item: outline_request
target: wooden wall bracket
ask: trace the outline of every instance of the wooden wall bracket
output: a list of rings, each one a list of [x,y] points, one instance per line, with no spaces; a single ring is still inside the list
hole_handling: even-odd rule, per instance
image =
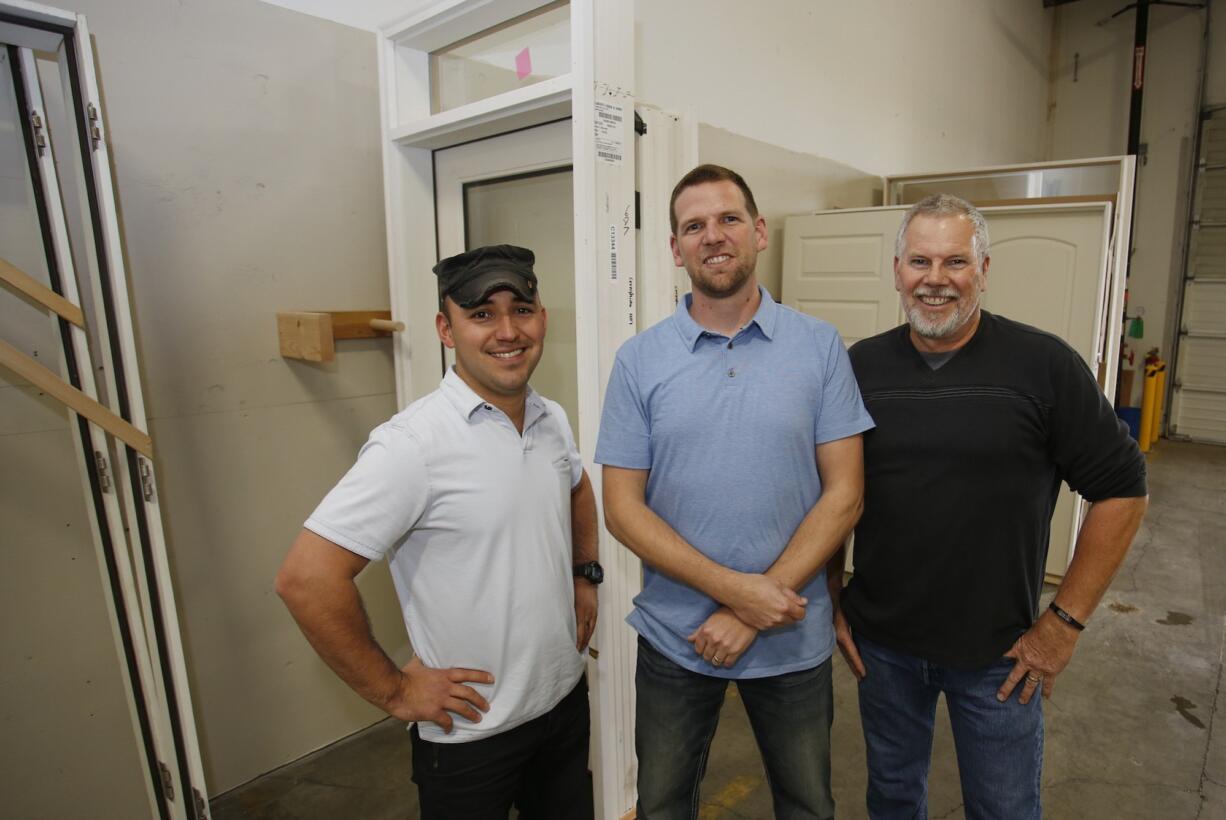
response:
[[[390,311],[315,311],[311,312],[280,312],[276,315],[280,354],[284,357],[317,362],[328,362],[335,358],[335,340],[388,336],[395,332],[402,332],[405,328],[403,322],[392,320]]]

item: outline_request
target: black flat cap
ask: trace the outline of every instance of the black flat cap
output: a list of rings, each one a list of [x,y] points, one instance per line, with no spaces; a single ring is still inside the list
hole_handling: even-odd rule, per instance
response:
[[[496,245],[477,248],[465,253],[443,259],[432,269],[438,277],[440,300],[448,296],[462,308],[475,307],[488,299],[491,294],[499,290],[508,290],[524,301],[535,301],[538,285],[533,268],[535,256],[531,250],[513,245]]]

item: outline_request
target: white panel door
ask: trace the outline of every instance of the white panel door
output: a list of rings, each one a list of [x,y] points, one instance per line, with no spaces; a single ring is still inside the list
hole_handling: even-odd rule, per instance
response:
[[[1077,206],[1029,206],[1020,212],[1010,208],[985,210],[991,239],[991,262],[982,306],[991,311],[1037,327],[1062,337],[1080,354],[1092,371],[1097,372],[1101,335],[1099,331],[1102,307],[1099,296],[1109,239],[1110,204],[1101,203]]]
[[[1095,371],[1102,342],[1099,329],[1107,275],[1106,254],[1111,208],[1105,203],[1071,205],[1017,206],[984,209],[992,241],[990,266],[983,306],[995,313],[1040,327],[1067,340]],[[790,217],[786,222],[782,303],[832,323],[848,345],[900,324],[901,314],[893,276],[893,243],[906,207],[883,207]],[[1077,497],[1065,486],[1053,515],[1047,572],[1061,577],[1068,566],[1079,518]]]
[[[892,268],[895,234],[906,208],[896,207],[826,212],[814,215],[789,217],[785,224],[783,275],[781,299],[785,304],[831,323],[837,329],[847,346],[899,324],[901,317]]]

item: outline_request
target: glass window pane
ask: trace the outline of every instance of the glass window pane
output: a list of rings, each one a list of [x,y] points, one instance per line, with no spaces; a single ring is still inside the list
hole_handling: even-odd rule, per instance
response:
[[[570,32],[569,5],[564,2],[551,4],[514,20],[431,53],[432,112],[436,113],[570,73]]]
[[[544,172],[467,184],[464,191],[465,211],[466,249],[495,244],[513,244],[531,249],[536,255],[535,269],[539,282],[541,301],[548,311],[548,330],[542,358],[531,380],[534,389],[563,406],[577,440],[579,433],[574,274],[573,208],[573,172],[567,167]]]
[[[1072,166],[989,173],[979,176],[937,176],[893,182],[891,186],[891,201],[897,204],[913,204],[926,196],[937,193],[954,194],[978,205],[989,205],[997,201],[1051,197],[1084,196],[1103,196],[1116,194],[1119,186],[1119,167],[1117,163]]]

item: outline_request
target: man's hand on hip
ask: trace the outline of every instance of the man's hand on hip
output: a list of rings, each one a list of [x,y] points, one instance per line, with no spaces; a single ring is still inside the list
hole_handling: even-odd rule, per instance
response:
[[[1056,677],[1065,667],[1071,658],[1080,633],[1046,610],[1030,629],[1019,638],[1004,656],[1015,659],[1016,664],[996,695],[1001,702],[1007,700],[1020,681],[1023,685],[1019,697],[1019,703],[1026,704],[1040,687],[1044,697],[1050,698]]]
[[[587,647],[594,633],[598,615],[598,603],[597,586],[582,578],[576,578],[574,582],[574,591],[576,622],[577,650],[581,652]]]
[[[804,618],[807,600],[778,580],[762,574],[741,574],[731,595],[723,603],[745,624],[759,631],[794,623]]]
[[[720,607],[696,630],[686,639],[694,645],[695,652],[714,667],[731,668],[757,637],[757,630],[745,624],[727,607]]]
[[[495,677],[486,671],[459,668],[437,669],[427,667],[415,656],[411,661],[402,668],[399,686],[383,707],[388,713],[404,721],[427,721],[435,723],[447,733],[452,731],[454,722],[450,713],[456,713],[475,723],[480,722],[482,713],[490,708],[486,699],[465,682],[492,684]]]

